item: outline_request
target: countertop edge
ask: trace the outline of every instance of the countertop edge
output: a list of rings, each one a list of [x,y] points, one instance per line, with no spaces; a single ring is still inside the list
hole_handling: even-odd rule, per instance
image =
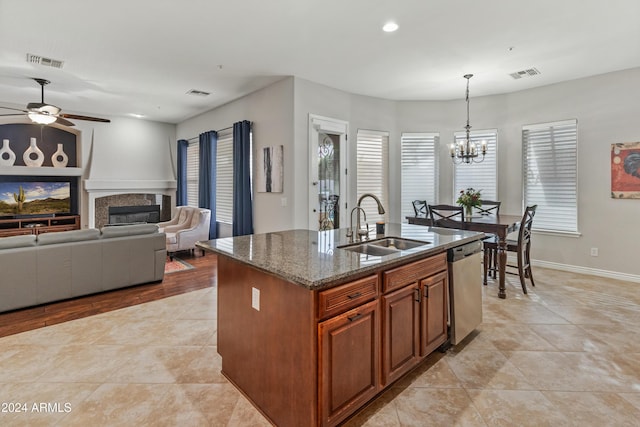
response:
[[[357,268],[347,272],[318,280],[309,280],[305,278],[275,269],[268,269],[256,263],[250,261],[244,258],[206,244],[206,242],[196,242],[196,246],[200,249],[224,256],[241,263],[311,290],[320,290],[339,285],[349,280],[364,276],[384,269],[388,269],[444,252],[451,248],[456,247],[482,239],[485,237],[484,233],[474,233],[476,234],[455,241],[441,244],[437,246],[414,252],[411,252],[401,256],[382,260],[377,264]]]

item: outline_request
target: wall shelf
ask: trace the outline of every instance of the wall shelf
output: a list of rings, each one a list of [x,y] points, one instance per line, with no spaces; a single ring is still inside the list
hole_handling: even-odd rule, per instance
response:
[[[40,167],[14,166],[0,166],[0,175],[11,175],[22,176],[26,175],[33,176],[82,176],[83,172],[83,168],[75,167],[69,167],[59,168],[42,166]]]

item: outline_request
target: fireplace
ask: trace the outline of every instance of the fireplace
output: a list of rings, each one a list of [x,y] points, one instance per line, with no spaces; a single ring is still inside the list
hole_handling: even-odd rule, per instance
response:
[[[109,223],[109,207],[143,206],[147,209],[154,205],[160,205],[159,222],[171,220],[173,207],[175,203],[176,184],[175,180],[162,181],[154,180],[84,180],[84,187],[88,194],[88,210],[87,219],[89,228],[100,228]]]
[[[156,204],[154,205],[132,206],[112,206],[108,207],[109,225],[119,224],[140,223],[156,223],[160,222],[160,205]]]

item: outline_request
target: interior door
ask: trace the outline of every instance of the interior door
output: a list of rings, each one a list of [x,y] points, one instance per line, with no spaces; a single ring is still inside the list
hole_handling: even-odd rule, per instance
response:
[[[326,230],[336,229],[345,226],[347,193],[346,171],[347,147],[346,148],[348,123],[340,120],[311,115],[309,119],[310,169],[309,206],[309,229]]]

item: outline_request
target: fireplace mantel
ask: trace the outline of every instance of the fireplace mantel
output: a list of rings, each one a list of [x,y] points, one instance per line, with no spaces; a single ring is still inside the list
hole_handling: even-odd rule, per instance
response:
[[[95,228],[95,213],[96,199],[102,197],[123,194],[139,193],[160,194],[167,196],[171,198],[171,206],[175,206],[175,198],[177,185],[175,180],[104,180],[88,179],[84,181],[84,189],[88,194],[88,224],[89,228]]]

